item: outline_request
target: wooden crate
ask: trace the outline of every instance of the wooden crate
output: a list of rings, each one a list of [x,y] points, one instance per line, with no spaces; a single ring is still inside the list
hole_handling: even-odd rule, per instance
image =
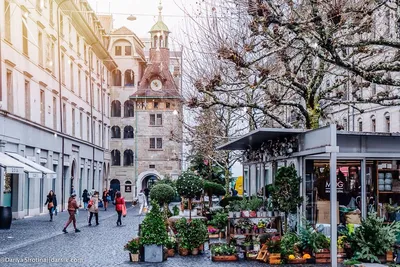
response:
[[[269,264],[273,265],[280,264],[281,264],[281,254],[279,253],[273,253],[269,254]]]
[[[330,263],[331,263],[331,261],[330,252],[328,251],[322,251],[324,252],[319,252],[315,254],[316,262],[317,264]]]

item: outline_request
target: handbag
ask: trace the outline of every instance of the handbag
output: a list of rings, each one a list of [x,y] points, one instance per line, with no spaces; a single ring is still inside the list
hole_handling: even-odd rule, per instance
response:
[[[123,217],[126,217],[127,213],[126,205],[122,205],[122,213]]]
[[[49,202],[47,207],[48,207],[49,210],[53,208],[54,206],[53,202]]]
[[[90,200],[87,207],[90,209],[92,207],[93,203],[93,202],[94,201]]]
[[[99,200],[98,205],[99,208],[102,208],[103,206],[103,202]]]

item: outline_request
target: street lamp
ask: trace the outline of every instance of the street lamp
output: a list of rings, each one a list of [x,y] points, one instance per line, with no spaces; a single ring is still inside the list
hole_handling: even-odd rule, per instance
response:
[[[129,16],[128,16],[127,20],[131,21],[135,21],[137,19],[135,15],[134,17],[132,14]]]

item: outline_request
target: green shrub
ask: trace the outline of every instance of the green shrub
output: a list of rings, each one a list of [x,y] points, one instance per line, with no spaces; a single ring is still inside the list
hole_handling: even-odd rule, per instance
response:
[[[140,241],[142,245],[166,245],[168,240],[168,235],[162,213],[161,214],[160,207],[157,202],[153,200],[151,204],[152,207],[149,213],[147,213],[143,221],[141,226],[140,237]]]
[[[150,197],[151,199],[156,201],[161,205],[165,204],[166,202],[167,204],[169,203],[174,199],[175,195],[175,191],[170,185],[164,184],[155,184],[150,191]]]
[[[230,197],[226,197],[220,201],[220,206],[226,208],[224,207],[228,206],[231,201],[237,200],[241,201],[243,198],[239,196],[228,196]]]
[[[226,192],[224,188],[221,184],[219,184],[214,182],[206,181],[204,183],[204,191],[210,198],[212,195],[221,196],[225,195]]]
[[[178,190],[179,195],[185,198],[191,199],[197,196],[202,193],[203,187],[203,181],[200,179],[201,178],[192,172],[188,171],[183,173],[179,176],[179,177],[176,182],[177,192]]]

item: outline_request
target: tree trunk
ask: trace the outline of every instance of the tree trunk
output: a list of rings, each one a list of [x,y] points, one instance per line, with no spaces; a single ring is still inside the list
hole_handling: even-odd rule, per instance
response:
[[[229,179],[230,181],[229,177],[230,179],[229,174],[229,169],[227,168],[225,168],[225,188],[226,192],[225,196],[228,197],[229,195]]]
[[[190,197],[188,200],[189,215],[189,223],[191,220],[191,213],[192,207],[191,203],[192,199]]]

